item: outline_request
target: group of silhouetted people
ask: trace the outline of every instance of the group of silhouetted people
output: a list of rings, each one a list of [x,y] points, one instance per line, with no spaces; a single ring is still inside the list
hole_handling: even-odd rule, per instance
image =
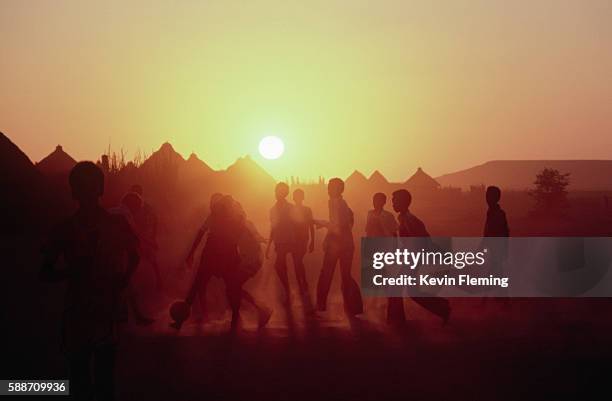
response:
[[[260,244],[265,241],[247,217],[241,205],[230,196],[217,193],[212,196],[210,202],[210,213],[199,231],[187,256],[187,264],[192,266],[195,253],[202,239],[207,235],[196,274],[184,304],[180,303],[172,307],[183,310],[172,314],[175,321],[171,326],[179,330],[189,315],[189,309],[198,295],[204,318],[206,314],[206,290],[211,277],[217,277],[224,280],[227,296],[232,311],[231,330],[235,331],[238,327],[239,321],[239,312],[242,300],[248,302],[257,309],[259,316],[259,324],[263,327],[271,317],[271,312],[265,307],[260,305],[250,293],[243,289],[243,284],[260,270],[262,264],[261,249]]]
[[[141,261],[153,266],[159,290],[163,285],[156,254],[157,219],[152,209],[143,199],[141,186],[135,184],[116,207],[106,211],[99,203],[104,190],[104,175],[96,165],[90,162],[79,162],[71,171],[69,181],[73,197],[79,204],[78,210],[54,228],[45,247],[41,278],[47,281],[68,281],[62,328],[62,342],[70,365],[71,379],[71,393],[80,399],[112,399],[114,394],[113,373],[119,323],[127,318],[128,309],[132,310],[135,322],[142,325],[150,324],[153,320],[144,314],[130,279]],[[306,314],[310,316],[327,310],[327,300],[336,266],[340,266],[341,287],[345,312],[350,318],[363,313],[363,302],[359,286],[351,274],[355,246],[353,236],[354,214],[343,197],[344,183],[339,177],[328,181],[328,219],[314,219],[312,210],[304,204],[305,192],[297,188],[293,193],[293,204],[286,200],[290,193],[288,184],[278,183],[275,189],[276,201],[270,211],[270,235],[267,241],[259,233],[239,203],[229,195],[215,194],[210,199],[210,212],[197,234],[186,260],[192,266],[200,241],[205,240],[196,272],[184,301],[178,302],[171,306],[172,328],[181,329],[197,296],[205,318],[206,314],[206,291],[211,277],[221,278],[225,283],[227,297],[232,312],[231,331],[235,332],[239,325],[241,302],[248,302],[258,311],[259,328],[266,325],[272,313],[242,286],[261,269],[263,262],[262,243],[268,242],[264,255],[268,258],[273,245],[275,254],[274,266],[283,290],[282,303],[289,308],[291,302],[287,260],[290,255]],[[365,231],[367,237],[430,237],[425,224],[410,211],[411,193],[401,188],[392,194],[392,206],[396,216],[384,209],[388,197],[382,193],[373,194],[373,209],[368,212]],[[510,236],[505,214],[498,204],[502,192],[496,187],[487,187],[486,200],[489,206],[484,231],[484,237]],[[316,289],[316,307],[311,304],[304,260],[305,255],[315,249],[315,228],[327,228],[323,244],[323,260]],[[414,301],[446,322],[451,314],[447,299],[434,297],[414,297]],[[405,320],[403,298],[388,298],[387,319],[390,324],[401,325]],[[66,268],[56,268],[61,257]]]

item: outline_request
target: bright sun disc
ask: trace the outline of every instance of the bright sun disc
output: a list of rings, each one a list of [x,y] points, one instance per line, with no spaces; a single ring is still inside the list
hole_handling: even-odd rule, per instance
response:
[[[259,151],[262,157],[269,159],[276,159],[280,157],[284,152],[284,145],[281,139],[275,136],[266,136],[260,141],[259,146]]]

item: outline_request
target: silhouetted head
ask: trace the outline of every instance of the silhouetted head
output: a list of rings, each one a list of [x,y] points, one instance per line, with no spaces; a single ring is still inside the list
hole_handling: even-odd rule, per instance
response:
[[[220,216],[228,217],[232,211],[234,206],[234,201],[232,197],[228,195],[221,195],[211,206],[211,213]]]
[[[101,169],[93,163],[89,161],[84,161],[76,164],[72,169],[69,176],[69,182],[73,198],[82,204],[88,203],[89,204],[97,203],[98,199],[103,195],[104,189],[104,175]]]
[[[222,199],[224,195],[220,193],[215,193],[211,195],[209,203],[209,209],[212,210],[215,203]]]
[[[489,206],[493,206],[497,204],[499,201],[501,197],[501,191],[499,187],[495,186],[488,186],[486,190],[486,201]]]
[[[333,178],[329,180],[328,185],[328,195],[333,198],[334,197],[340,197],[344,191],[345,186],[343,180],[339,178]]]
[[[132,214],[138,213],[141,209],[143,204],[142,199],[138,193],[134,192],[129,192],[125,195],[124,195],[120,203],[125,206],[129,209]]]
[[[277,200],[282,200],[286,198],[288,196],[289,192],[289,187],[286,183],[282,182],[280,182],[276,185],[275,190],[275,196]]]
[[[143,187],[139,184],[135,184],[131,186],[130,192],[133,192],[137,194],[142,197],[143,195]]]
[[[296,204],[302,204],[303,200],[304,202],[305,195],[304,191],[301,189],[295,189],[293,193],[293,199]]]
[[[410,192],[404,189],[396,190],[392,195],[392,202],[394,211],[398,213],[405,212],[409,209],[412,199]]]
[[[375,193],[373,196],[373,205],[374,209],[378,211],[382,210],[385,204],[386,204],[387,198],[385,194],[383,193]]]

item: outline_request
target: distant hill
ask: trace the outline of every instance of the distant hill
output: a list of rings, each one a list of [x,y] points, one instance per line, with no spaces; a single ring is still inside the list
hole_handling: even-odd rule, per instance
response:
[[[441,176],[435,179],[443,186],[452,186],[466,188],[472,185],[496,185],[506,189],[524,189],[533,187],[536,174],[545,168],[551,168],[556,169],[563,173],[570,173],[570,190],[612,190],[612,160],[500,160],[498,161],[490,161],[478,166]]]

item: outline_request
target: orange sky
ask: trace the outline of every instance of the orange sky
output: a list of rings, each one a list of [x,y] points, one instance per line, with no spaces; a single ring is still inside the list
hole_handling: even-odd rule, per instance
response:
[[[548,1],[380,2],[283,2],[130,2],[129,7],[121,2],[36,1],[0,1],[0,128],[36,162],[60,143],[77,159],[95,159],[109,144],[133,154],[138,149],[149,152],[167,140],[186,156],[193,151],[215,168],[223,168],[242,155],[250,153],[278,179],[294,174],[304,177],[347,175],[356,168],[368,174],[377,168],[394,181],[407,178],[418,165],[435,176],[493,159],[576,158],[612,158],[612,1]],[[267,161],[256,155],[258,139],[271,133],[286,141],[286,154],[277,161]]]

